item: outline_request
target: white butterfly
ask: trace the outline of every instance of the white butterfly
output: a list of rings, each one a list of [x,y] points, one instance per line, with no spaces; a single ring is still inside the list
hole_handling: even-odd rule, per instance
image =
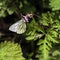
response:
[[[13,32],[16,32],[17,34],[21,34],[25,32],[26,30],[26,23],[23,18],[21,20],[17,22],[10,26],[9,30]]]

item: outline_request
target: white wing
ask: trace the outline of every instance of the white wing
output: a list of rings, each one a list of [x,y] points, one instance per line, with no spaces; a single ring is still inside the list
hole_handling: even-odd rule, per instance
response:
[[[17,28],[17,33],[20,34],[24,33],[26,30],[26,22],[25,24],[24,20],[20,20],[20,21]]]
[[[10,26],[9,30],[13,32],[15,32],[19,34],[21,34],[25,32],[26,30],[26,22],[25,24],[24,20],[21,19],[21,20],[17,22]]]
[[[17,26],[18,28],[19,21],[15,23],[9,27],[9,30],[15,32],[17,31]]]

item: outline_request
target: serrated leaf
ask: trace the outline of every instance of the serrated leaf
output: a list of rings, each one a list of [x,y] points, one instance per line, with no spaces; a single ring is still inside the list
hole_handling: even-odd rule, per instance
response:
[[[16,60],[14,59],[19,60],[25,60],[23,56],[22,55],[21,47],[17,44],[14,44],[14,42],[10,42],[9,40],[9,42],[5,41],[6,42],[1,42],[0,45],[0,60],[8,60],[6,59],[11,60]]]
[[[50,50],[50,48],[47,44],[43,47],[45,47],[45,49]]]
[[[33,32],[32,30],[31,36],[33,36],[35,34],[36,30],[34,30]]]
[[[55,39],[51,37],[53,36],[50,36],[48,33],[46,38],[50,41],[54,43],[58,43],[59,42]]]
[[[39,50],[43,51],[43,46],[42,44],[39,48]]]
[[[54,56],[60,55],[60,51],[56,50],[51,54]]]
[[[47,14],[42,14],[42,19],[41,17],[40,23],[46,26],[48,26],[48,21]]]
[[[41,39],[40,39],[37,44],[38,45],[40,45],[44,43],[45,42]]]
[[[7,11],[9,14],[10,15],[14,13],[14,9],[12,8],[7,8]]]
[[[33,40],[34,38],[34,36],[30,36],[26,37],[26,40]]]
[[[57,25],[53,26],[53,28],[56,28],[60,30],[60,25]]]
[[[45,32],[40,26],[36,28],[38,32],[46,33]]]
[[[58,0],[50,0],[50,5],[52,8],[52,10],[60,10],[60,0],[56,1]]]
[[[51,42],[47,41],[46,40],[47,45],[51,48],[52,48],[52,46]]]
[[[46,26],[48,26],[48,21],[44,20],[43,20],[41,21],[40,22],[40,23]]]
[[[31,35],[32,31],[28,31],[30,32],[26,33],[26,35]]]
[[[53,30],[49,32],[52,34],[49,34],[53,37],[57,37],[58,35],[59,34],[55,31]]]

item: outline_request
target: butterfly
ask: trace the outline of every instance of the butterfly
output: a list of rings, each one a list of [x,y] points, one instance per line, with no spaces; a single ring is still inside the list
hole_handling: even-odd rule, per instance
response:
[[[26,30],[26,22],[29,22],[28,19],[29,16],[31,19],[31,14],[27,14],[26,16],[23,16],[23,18],[9,27],[9,30],[13,32],[16,32],[17,34],[21,34],[25,32]]]
[[[17,34],[21,34],[25,32],[26,30],[26,21],[25,23],[23,18],[19,21],[18,21],[9,27],[9,30],[13,32],[16,32]]]

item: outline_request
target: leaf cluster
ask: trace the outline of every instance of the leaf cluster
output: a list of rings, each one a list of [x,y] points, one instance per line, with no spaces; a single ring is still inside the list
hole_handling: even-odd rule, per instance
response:
[[[1,42],[0,45],[0,60],[8,60],[6,59],[11,60],[25,60],[23,56],[21,55],[23,55],[22,52],[21,47],[19,45],[9,41],[10,42],[4,41],[6,42]]]

